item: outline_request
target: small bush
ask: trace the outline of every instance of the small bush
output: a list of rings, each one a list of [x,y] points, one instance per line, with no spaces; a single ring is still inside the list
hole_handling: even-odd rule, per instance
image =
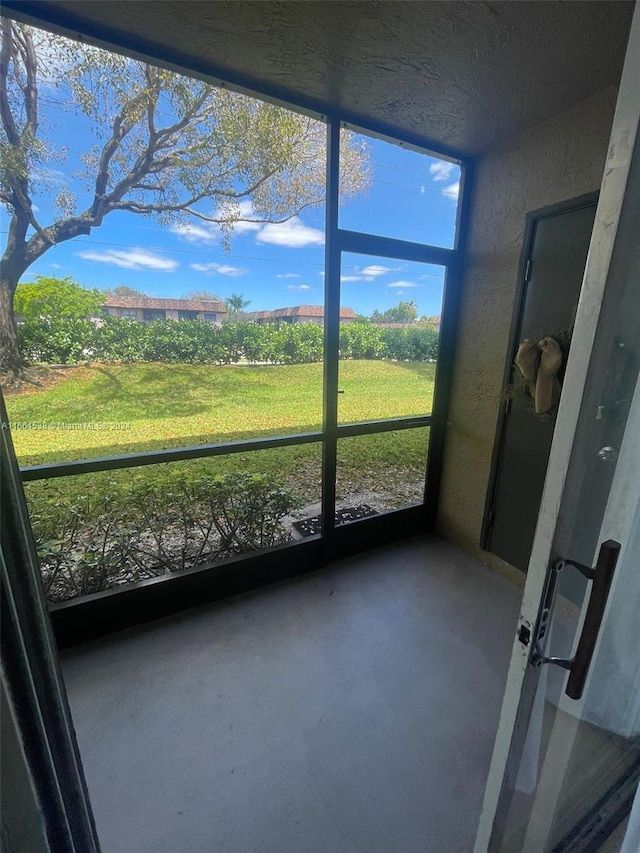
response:
[[[340,357],[344,359],[383,359],[387,354],[387,348],[384,342],[384,330],[375,325],[358,323],[352,324],[341,324],[339,343]]]
[[[192,475],[170,468],[153,480],[133,477],[126,483],[110,489],[108,481],[85,495],[78,495],[66,503],[46,497],[46,491],[29,495],[31,519],[37,543],[45,592],[51,603],[102,591],[116,586],[187,569],[246,552],[270,547],[291,538],[280,522],[298,504],[293,495],[261,474]]]
[[[24,323],[18,327],[19,345],[24,358],[29,362],[42,362],[52,364],[64,364],[73,363],[94,357],[94,340],[95,326],[89,320],[67,319],[63,320],[43,318],[37,318]]]
[[[432,329],[418,325],[404,328],[390,328],[382,329],[382,337],[386,350],[386,357],[401,361],[436,361],[438,354],[439,333]]]

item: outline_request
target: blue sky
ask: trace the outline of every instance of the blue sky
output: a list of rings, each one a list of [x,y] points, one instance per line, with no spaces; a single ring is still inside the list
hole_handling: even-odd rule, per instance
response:
[[[264,310],[293,304],[323,304],[324,246],[324,208],[311,209],[281,225],[240,223],[231,241],[231,251],[225,252],[216,227],[196,219],[190,226],[162,225],[152,219],[129,213],[113,213],[87,237],[81,237],[50,249],[22,278],[28,281],[37,275],[71,277],[84,286],[105,289],[119,285],[129,285],[152,296],[179,297],[192,290],[208,290],[224,298],[239,292],[250,302],[249,310]],[[456,165],[367,136],[373,182],[367,192],[340,209],[339,226],[349,229],[447,247],[453,246],[459,173]],[[351,254],[342,256],[342,304],[368,316],[375,309],[383,311],[403,300],[415,301],[420,315],[440,314],[444,269],[433,266]],[[92,133],[84,117],[44,105],[43,122],[55,146],[66,148],[63,162],[49,162],[45,173],[54,195],[65,187],[80,195],[80,210],[83,204],[81,181],[75,176],[82,152],[89,147]],[[32,195],[41,225],[51,224],[51,193],[39,195],[35,186]],[[6,217],[3,213],[2,230],[6,234]]]

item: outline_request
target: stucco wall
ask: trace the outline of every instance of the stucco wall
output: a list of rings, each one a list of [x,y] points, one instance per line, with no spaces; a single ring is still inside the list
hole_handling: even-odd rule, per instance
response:
[[[448,432],[446,443],[438,528],[445,537],[494,568],[520,578],[521,574],[498,558],[479,548],[479,543],[505,364],[527,213],[599,189],[615,104],[615,89],[608,89],[490,152],[477,163],[468,247],[467,267],[464,280]]]

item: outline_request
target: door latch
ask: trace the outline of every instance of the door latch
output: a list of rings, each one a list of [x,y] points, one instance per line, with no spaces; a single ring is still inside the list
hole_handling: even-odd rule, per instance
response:
[[[546,578],[529,661],[532,666],[539,667],[544,664],[553,664],[570,672],[565,693],[571,698],[577,699],[581,698],[605,609],[609,591],[621,546],[615,541],[609,540],[601,544],[595,568],[564,558],[555,559],[551,562]],[[546,656],[546,647],[560,572],[569,567],[577,569],[587,580],[594,581],[581,634],[575,655],[572,659]]]

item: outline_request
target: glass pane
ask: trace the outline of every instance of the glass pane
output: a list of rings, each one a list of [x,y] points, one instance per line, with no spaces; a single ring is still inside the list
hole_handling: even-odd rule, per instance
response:
[[[296,365],[246,364],[233,366],[172,364],[98,365],[69,370],[51,386],[33,391],[8,394],[6,399],[17,456],[21,465],[98,457],[320,429],[322,407],[322,363]],[[297,330],[286,329],[283,336]],[[302,334],[311,327],[302,326]]]
[[[51,461],[295,431],[322,423],[322,402],[324,225],[326,186],[326,124],[307,116],[215,86],[36,30],[33,48],[48,76],[39,82],[38,167],[27,177],[34,218],[43,228],[92,202],[99,161],[110,164],[101,193],[106,207],[91,232],[51,247],[24,272],[15,300],[20,353],[42,377],[45,386],[7,395],[20,463]],[[354,171],[350,185],[355,197],[364,189],[363,154],[346,143]],[[150,112],[130,109],[130,93],[151,85]],[[111,127],[123,113],[132,124],[111,152]],[[10,91],[18,122],[22,121],[23,94],[18,73]],[[108,201],[116,183],[118,195],[130,177],[131,186],[117,203]],[[82,68],[73,61],[87,50],[92,58]]]
[[[446,269],[440,266],[344,253],[342,257],[339,389],[339,422],[344,423],[429,414],[432,407],[439,339],[440,318]]]
[[[516,853],[523,851],[558,852],[568,850],[597,850],[591,835],[601,824],[610,831],[624,815],[624,802],[632,796],[640,778],[640,661],[637,654],[636,625],[640,604],[640,580],[637,569],[640,552],[640,512],[636,512],[631,538],[616,569],[616,580],[610,596],[610,610],[602,625],[599,648],[591,664],[591,675],[581,702],[577,703],[564,695],[566,672],[558,667],[545,666],[536,687],[525,741],[512,788],[503,836],[494,850]],[[576,571],[566,567],[562,574],[547,651],[559,658],[571,658],[582,622],[576,600],[583,600],[586,583]]]
[[[622,546],[583,694],[579,700],[566,696],[567,672],[551,664],[528,667],[491,847],[492,851],[535,851],[596,850],[600,825],[612,829],[632,797],[640,775],[640,658],[638,654],[637,621],[640,610],[640,421],[640,338],[637,319],[640,314],[640,290],[637,285],[640,250],[637,234],[640,194],[633,191],[638,184],[640,161],[634,157],[589,365],[589,377],[583,397],[551,553],[592,568],[603,543],[611,539]],[[572,658],[584,629],[585,611],[594,587],[573,567],[562,568],[552,616],[540,653],[558,658]]]
[[[25,493],[38,548],[47,599],[52,603],[211,564],[242,553],[261,550],[302,538],[293,523],[318,512],[321,493],[321,444],[309,444],[225,456],[80,475],[25,483]]]
[[[456,231],[457,211],[461,171],[457,164],[386,141],[353,131],[341,136],[343,147],[363,151],[369,160],[369,185],[366,193],[350,193],[347,179],[352,173],[345,162],[346,152],[341,153],[341,170],[339,228],[448,248],[454,247]]]
[[[426,465],[429,437],[429,427],[366,435],[345,437],[338,439],[337,462],[336,497],[337,524],[342,524],[379,513],[403,508],[422,503],[424,498]]]

